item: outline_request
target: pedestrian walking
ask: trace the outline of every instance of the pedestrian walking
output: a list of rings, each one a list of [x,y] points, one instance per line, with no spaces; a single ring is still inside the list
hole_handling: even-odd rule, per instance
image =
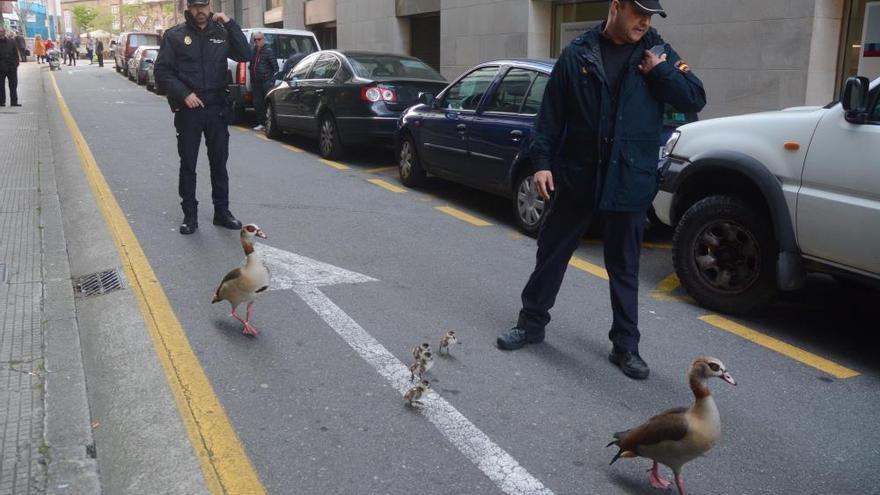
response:
[[[232,116],[227,103],[227,58],[246,63],[251,57],[251,51],[246,38],[236,22],[223,13],[211,13],[209,0],[188,0],[185,22],[165,31],[155,65],[155,76],[158,84],[167,91],[169,103],[173,112],[180,160],[179,189],[184,218],[179,230],[181,234],[192,234],[198,227],[196,188],[196,166],[201,138],[204,133],[209,160],[214,211],[213,224],[238,231],[242,225],[229,211],[227,162],[229,137],[228,126]]]
[[[72,66],[76,66],[76,59],[75,55],[76,51],[76,48],[73,41],[70,37],[67,37],[63,45],[65,61],[66,65]]]
[[[95,46],[97,61],[100,68],[104,66],[103,60],[104,56],[104,46],[103,42],[100,38],[96,41]]]
[[[27,45],[26,41],[24,37],[21,33],[16,33],[14,37],[17,47],[19,51],[19,58],[22,63],[27,62]]]
[[[17,86],[17,71],[19,64],[19,51],[14,39],[7,37],[6,27],[0,26],[0,107],[6,106],[6,85],[8,79],[11,106],[16,107],[21,106],[18,101]]]
[[[93,62],[93,58],[95,43],[90,34],[87,34],[86,53],[89,61],[89,65],[93,65],[94,61]]]
[[[609,357],[629,378],[646,379],[650,369],[639,354],[638,301],[639,258],[647,210],[658,188],[657,158],[665,104],[670,104],[681,112],[698,112],[705,104],[705,94],[701,81],[651,25],[652,14],[666,15],[658,0],[611,0],[607,21],[575,38],[558,58],[547,84],[533,134],[531,153],[536,171],[533,178],[541,198],[552,201],[538,237],[535,268],[521,294],[522,305],[516,326],[502,333],[497,340],[498,348],[512,350],[543,341],[547,324],[569,260],[592,220],[601,215],[604,226],[604,255],[609,281],[613,319],[609,335],[613,346]]]
[[[257,125],[252,130],[260,131],[264,130],[266,118],[265,103],[266,94],[274,83],[274,78],[279,68],[274,52],[271,47],[267,45],[264,34],[257,30],[253,35],[255,46],[254,54],[250,64],[251,87],[252,91]]]
[[[36,35],[34,41],[34,54],[38,64],[41,64],[44,60],[46,56],[46,46],[41,36],[42,35]]]

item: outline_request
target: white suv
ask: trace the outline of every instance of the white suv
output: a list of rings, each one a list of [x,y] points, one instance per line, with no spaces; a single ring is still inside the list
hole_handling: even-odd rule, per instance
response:
[[[666,145],[662,184],[653,205],[660,221],[676,228],[673,240],[673,261],[677,275],[688,293],[701,305],[720,312],[744,313],[768,303],[777,291],[802,287],[806,272],[816,271],[874,286],[880,286],[880,78],[871,83],[865,77],[848,78],[840,101],[821,107],[804,107],[701,121],[678,128]]]

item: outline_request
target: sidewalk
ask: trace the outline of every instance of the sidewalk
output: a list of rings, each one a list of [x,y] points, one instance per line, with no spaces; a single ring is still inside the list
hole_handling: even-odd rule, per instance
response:
[[[19,101],[24,106],[0,108],[0,251],[0,434],[0,494],[74,493],[79,494],[100,493],[91,432],[83,366],[68,258],[55,175],[55,159],[51,141],[57,138],[50,129],[47,97],[52,94],[50,81],[42,73],[48,66],[29,62],[19,67]]]

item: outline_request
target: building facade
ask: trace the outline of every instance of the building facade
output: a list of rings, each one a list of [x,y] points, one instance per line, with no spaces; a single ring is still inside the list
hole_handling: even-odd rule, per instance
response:
[[[669,18],[654,17],[654,25],[705,82],[709,99],[703,118],[802,105],[819,105],[834,100],[845,77],[856,74],[880,78],[880,0],[664,0]],[[324,48],[355,48],[415,55],[436,68],[450,80],[481,61],[509,57],[555,57],[574,36],[606,18],[609,1],[603,0],[213,0],[247,27],[269,26],[313,30]]]

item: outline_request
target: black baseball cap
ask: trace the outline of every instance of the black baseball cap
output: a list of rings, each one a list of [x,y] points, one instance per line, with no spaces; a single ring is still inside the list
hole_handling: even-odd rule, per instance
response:
[[[209,4],[209,0],[187,0],[187,4],[190,5],[205,5]]]
[[[666,18],[667,14],[660,4],[659,0],[632,0],[633,4],[637,9],[647,14],[659,14],[661,17]]]

